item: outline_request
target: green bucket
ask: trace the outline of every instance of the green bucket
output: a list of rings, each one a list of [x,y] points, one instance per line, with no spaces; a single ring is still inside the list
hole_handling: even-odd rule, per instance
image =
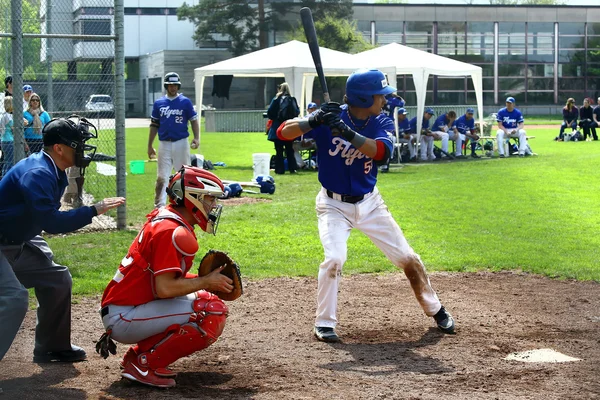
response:
[[[130,161],[130,170],[132,174],[144,174],[145,172],[145,161],[143,160],[132,160],[134,161]]]

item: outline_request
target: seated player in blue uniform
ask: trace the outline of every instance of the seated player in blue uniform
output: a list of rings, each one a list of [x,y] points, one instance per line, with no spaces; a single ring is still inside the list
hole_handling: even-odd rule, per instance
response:
[[[435,134],[429,129],[431,116],[434,116],[434,110],[431,108],[427,108],[424,113],[422,123],[420,141],[421,149],[420,147],[421,160],[426,161],[428,160],[432,161],[436,159],[436,157],[433,152],[433,140],[435,139],[439,140],[442,138],[439,135]],[[409,133],[416,136],[417,134],[417,118],[415,115],[409,122]]]
[[[454,121],[454,123],[452,126],[452,131],[455,136],[460,136],[462,143],[465,143],[465,147],[471,140],[471,158],[480,158],[475,151],[479,137],[475,132],[474,108],[468,108],[465,114]]]
[[[324,260],[319,267],[316,318],[313,332],[317,339],[326,342],[341,341],[335,330],[337,323],[337,298],[339,282],[343,266],[347,258],[347,243],[351,230],[355,228],[366,234],[394,265],[404,270],[417,299],[426,315],[433,317],[439,329],[446,333],[454,333],[454,320],[442,305],[430,282],[421,259],[409,245],[399,226],[385,204],[376,186],[378,169],[377,165],[385,164],[392,153],[393,145],[387,133],[394,131],[394,123],[381,111],[386,102],[385,95],[397,90],[388,85],[386,77],[381,71],[361,69],[353,73],[347,80],[346,87],[345,104],[327,103],[309,117],[289,120],[279,128],[277,134],[283,140],[291,140],[310,131],[314,132],[319,156],[319,169],[318,178],[322,186],[316,199],[319,235],[324,249]]]
[[[506,100],[506,107],[499,110],[497,114],[498,129],[497,132],[497,141],[499,157],[503,158],[511,155],[509,154],[505,154],[504,147],[505,140],[509,140],[511,138],[519,138],[519,144],[518,153],[520,157],[533,154],[529,148],[524,127],[524,119],[522,114],[519,109],[515,108],[515,99],[509,96]]]

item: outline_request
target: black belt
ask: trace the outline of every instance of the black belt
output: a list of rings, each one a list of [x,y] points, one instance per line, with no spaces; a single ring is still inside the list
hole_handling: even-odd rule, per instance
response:
[[[107,315],[108,315],[109,311],[109,310],[108,306],[106,306],[102,308],[100,314],[101,312],[101,318],[102,318]]]
[[[0,235],[0,245],[13,245],[22,244],[22,242],[19,242],[11,240]]]
[[[354,204],[363,200],[365,196],[365,195],[356,196],[344,195],[338,195],[330,190],[326,190],[327,196],[333,199],[341,200],[343,202]],[[336,198],[338,196],[341,198]]]
[[[166,138],[164,139],[160,139],[160,141],[174,142],[184,139],[182,138],[176,139],[170,138]]]

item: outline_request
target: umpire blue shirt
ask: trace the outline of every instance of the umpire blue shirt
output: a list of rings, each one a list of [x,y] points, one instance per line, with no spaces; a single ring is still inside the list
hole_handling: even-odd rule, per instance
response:
[[[68,184],[68,179],[66,173],[58,168],[51,157],[42,150],[18,162],[0,181],[0,237],[5,241],[10,243],[19,244],[31,239],[37,235],[43,230],[49,233],[65,233],[74,231],[90,223],[97,213],[95,207],[86,206],[66,212],[58,211],[61,205],[60,200]]]

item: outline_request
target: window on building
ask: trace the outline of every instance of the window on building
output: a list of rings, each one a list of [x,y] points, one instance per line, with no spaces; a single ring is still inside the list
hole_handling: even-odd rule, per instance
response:
[[[77,34],[90,35],[111,35],[111,20],[82,19],[74,23],[75,27],[75,31]]]
[[[403,21],[377,21],[375,25],[376,35],[376,41],[377,45],[382,45],[389,44],[395,42],[401,44],[403,43],[402,39],[403,33]],[[370,24],[369,26],[369,38],[370,36]]]

